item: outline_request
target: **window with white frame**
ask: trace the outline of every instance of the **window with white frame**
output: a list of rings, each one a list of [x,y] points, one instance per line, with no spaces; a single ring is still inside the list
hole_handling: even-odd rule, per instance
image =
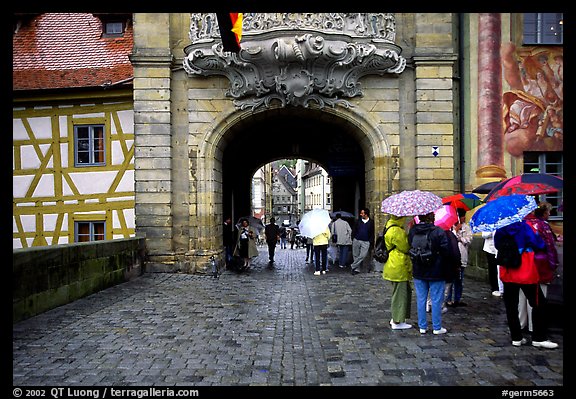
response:
[[[105,165],[105,144],[104,125],[76,125],[74,128],[74,156],[75,166],[98,166]]]
[[[559,45],[563,44],[563,13],[523,13],[523,44],[526,45],[544,44],[553,45]]]
[[[524,152],[524,156],[523,173],[547,173],[558,177],[563,178],[563,152]],[[555,220],[562,219],[563,215],[563,211],[558,211],[558,207],[562,204],[563,196],[563,190],[559,190],[558,192],[547,194],[543,194],[539,196],[539,201],[546,201],[552,204],[553,208],[551,212],[550,219]]]
[[[75,242],[84,242],[104,240],[105,238],[105,221],[75,221]]]

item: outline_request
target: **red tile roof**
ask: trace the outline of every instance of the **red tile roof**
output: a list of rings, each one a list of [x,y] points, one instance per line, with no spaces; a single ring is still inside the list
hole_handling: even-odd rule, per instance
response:
[[[127,27],[122,37],[102,37],[102,23],[100,19],[89,13],[46,13],[37,16],[22,25],[13,36],[13,90],[50,89],[93,87],[119,82],[133,77],[133,69],[128,57],[133,47],[133,34],[131,22]]]

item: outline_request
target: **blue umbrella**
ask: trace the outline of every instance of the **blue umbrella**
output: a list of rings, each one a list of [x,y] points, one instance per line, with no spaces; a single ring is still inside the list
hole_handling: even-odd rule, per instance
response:
[[[534,197],[527,195],[510,195],[497,198],[478,208],[470,220],[470,226],[473,233],[480,232],[490,232],[513,223],[520,221],[537,207]]]

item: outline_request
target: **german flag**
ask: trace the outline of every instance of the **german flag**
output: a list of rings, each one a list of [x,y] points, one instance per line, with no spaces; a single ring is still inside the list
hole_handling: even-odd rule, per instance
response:
[[[240,42],[242,35],[242,29],[243,13],[216,13],[217,18],[224,51],[227,51],[237,53],[240,51]]]

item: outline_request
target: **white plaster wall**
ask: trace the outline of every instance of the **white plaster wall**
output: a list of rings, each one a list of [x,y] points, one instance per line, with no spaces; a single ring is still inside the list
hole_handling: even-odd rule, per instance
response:
[[[134,112],[131,110],[127,110],[123,111],[120,111],[117,113],[123,133],[133,133],[134,129]],[[112,126],[112,132],[115,133],[117,132],[116,126]]]
[[[38,139],[50,139],[52,136],[52,130],[51,121],[50,117],[37,117],[35,118],[29,118],[28,121],[33,132],[35,137]]]
[[[25,196],[26,192],[30,186],[32,180],[33,180],[34,176],[30,175],[25,176],[13,176],[13,198],[22,198]]]
[[[18,119],[13,119],[13,139],[14,141],[21,140],[25,140],[29,138],[29,137],[26,131],[20,118],[16,118]]]
[[[54,176],[51,174],[43,174],[40,179],[37,186],[32,195],[32,197],[51,197],[55,195],[54,190]]]
[[[117,173],[116,171],[104,171],[102,172],[90,172],[70,173],[71,178],[81,195],[82,194],[94,194],[107,192],[111,184]]]
[[[135,190],[134,183],[134,170],[126,170],[117,187],[116,191],[120,192],[125,191],[129,191],[133,192]]]

